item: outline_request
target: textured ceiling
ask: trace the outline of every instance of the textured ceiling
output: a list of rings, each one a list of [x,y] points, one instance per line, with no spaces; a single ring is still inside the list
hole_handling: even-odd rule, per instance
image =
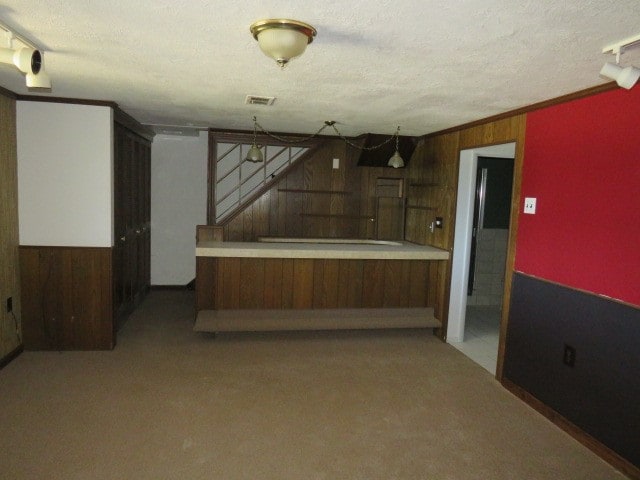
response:
[[[604,83],[598,73],[604,62],[614,57],[601,53],[603,46],[640,33],[639,0],[464,0],[349,0],[300,1],[132,0],[16,0],[0,5],[0,20],[44,49],[46,69],[53,81],[52,96],[116,101],[122,109],[143,123],[204,126],[231,129],[251,129],[253,114],[269,130],[312,133],[326,120],[336,120],[344,134],[393,133],[397,124],[404,135],[422,135]],[[319,33],[304,55],[282,70],[260,51],[248,28],[255,20],[277,17],[292,18],[312,24]],[[23,76],[12,66],[0,64],[0,87],[27,94]],[[278,97],[272,107],[244,105],[247,94]],[[620,63],[640,66],[640,47],[627,50]]]

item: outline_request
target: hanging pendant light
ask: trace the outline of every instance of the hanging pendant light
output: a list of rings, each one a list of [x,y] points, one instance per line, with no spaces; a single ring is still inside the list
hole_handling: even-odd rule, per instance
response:
[[[254,128],[253,145],[249,150],[245,159],[246,161],[255,162],[263,162],[263,154],[261,150],[257,145],[257,129],[259,128],[263,134],[285,144],[297,144],[311,140],[319,136],[326,128],[331,127],[335,132],[338,137],[351,147],[364,151],[372,151],[380,149],[391,143],[395,136],[395,151],[391,158],[387,161],[386,165],[395,168],[401,168],[406,165],[399,151],[399,138],[400,126],[398,126],[394,134],[377,144],[372,145],[368,145],[368,139],[364,145],[355,143],[341,133],[336,126],[336,121],[326,121],[316,132],[304,137],[289,138],[277,135],[263,128],[254,116]],[[380,157],[381,162],[384,162],[384,156],[386,153],[381,152]],[[408,154],[410,155],[414,148],[410,148]],[[382,163],[378,166],[384,166],[386,163]]]
[[[396,138],[396,150],[392,156],[389,160],[387,165],[394,168],[401,168],[405,166],[404,161],[401,156],[399,152],[399,135],[400,127],[398,126],[395,136]]]
[[[253,117],[254,125],[254,130],[253,143],[247,153],[245,160],[254,163],[258,163],[263,162],[264,158],[261,149],[257,145],[256,141],[257,133],[257,120],[255,116]]]

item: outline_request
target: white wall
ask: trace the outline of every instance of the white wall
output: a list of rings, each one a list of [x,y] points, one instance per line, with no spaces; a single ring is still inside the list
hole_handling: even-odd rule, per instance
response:
[[[195,225],[206,224],[208,132],[200,132],[198,137],[163,135],[156,135],[152,144],[151,189],[151,285],[185,285],[195,278]]]
[[[110,107],[24,101],[17,101],[18,210],[20,245],[111,247],[113,243],[113,112]]]

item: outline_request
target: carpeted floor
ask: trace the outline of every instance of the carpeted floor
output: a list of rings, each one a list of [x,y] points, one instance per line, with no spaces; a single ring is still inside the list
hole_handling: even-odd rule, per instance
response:
[[[502,388],[485,369],[425,331],[283,333],[212,336],[192,332],[194,292],[153,291],[120,332],[117,349],[110,352],[25,352],[0,372],[0,479],[362,479],[621,479],[622,475]]]

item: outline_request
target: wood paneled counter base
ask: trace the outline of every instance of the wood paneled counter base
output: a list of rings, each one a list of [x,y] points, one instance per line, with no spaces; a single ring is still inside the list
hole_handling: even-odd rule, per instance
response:
[[[196,249],[197,261],[196,286],[198,315],[195,330],[200,331],[286,330],[374,328],[431,328],[441,326],[434,314],[435,290],[435,277],[438,263],[449,259],[449,252],[435,248],[406,243],[392,245],[226,242],[200,242]]]

